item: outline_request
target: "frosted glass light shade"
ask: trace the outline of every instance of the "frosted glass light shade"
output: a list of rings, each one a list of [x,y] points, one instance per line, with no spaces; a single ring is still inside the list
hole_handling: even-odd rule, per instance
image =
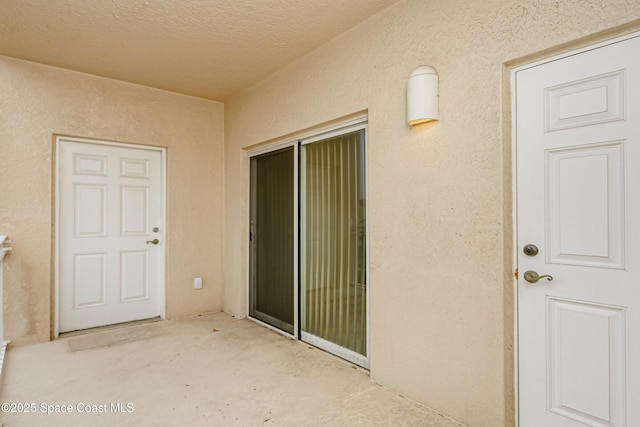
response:
[[[438,76],[436,70],[429,66],[420,66],[413,70],[408,80],[407,87],[407,119],[410,126],[414,126],[418,124],[428,122],[434,120],[439,120],[438,99]]]

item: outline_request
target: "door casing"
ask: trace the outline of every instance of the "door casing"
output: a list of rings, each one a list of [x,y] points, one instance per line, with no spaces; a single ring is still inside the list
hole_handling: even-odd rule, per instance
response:
[[[54,180],[54,215],[55,219],[54,242],[54,299],[55,303],[53,315],[53,338],[59,337],[59,306],[60,284],[59,278],[60,274],[60,258],[59,254],[60,248],[59,235],[60,223],[59,225],[60,215],[59,196],[60,188],[59,181],[60,173],[59,169],[60,161],[60,146],[61,141],[67,141],[71,142],[133,149],[157,151],[161,153],[161,204],[162,208],[161,221],[161,229],[159,237],[162,241],[166,242],[166,212],[167,208],[166,203],[166,156],[167,158],[166,148],[162,147],[151,146],[85,138],[60,135],[53,135],[55,153]],[[166,313],[166,301],[165,297],[166,293],[165,277],[166,271],[166,245],[162,245],[159,268],[161,273],[159,286],[161,310],[161,317],[165,319]]]
[[[514,295],[513,302],[513,338],[514,392],[515,427],[519,427],[519,350],[518,321],[519,317],[518,306],[518,248],[517,173],[517,137],[516,92],[516,72],[555,61],[612,44],[640,36],[640,31],[631,33],[605,40],[548,57],[523,65],[511,68],[509,76],[509,86],[511,90],[510,98],[511,124],[511,197],[512,219],[512,262],[511,271],[513,272],[512,283]]]

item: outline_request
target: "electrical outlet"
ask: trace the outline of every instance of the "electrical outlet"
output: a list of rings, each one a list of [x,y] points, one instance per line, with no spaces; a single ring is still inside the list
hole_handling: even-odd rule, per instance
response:
[[[202,289],[202,278],[200,277],[196,277],[198,278],[194,278],[194,289],[196,289],[197,290]]]

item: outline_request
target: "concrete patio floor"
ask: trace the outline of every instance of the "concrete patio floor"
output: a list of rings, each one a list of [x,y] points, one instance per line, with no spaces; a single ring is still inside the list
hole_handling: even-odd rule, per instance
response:
[[[7,426],[268,426],[403,426],[456,427],[460,425],[372,381],[366,372],[304,343],[292,340],[247,320],[238,320],[222,312],[188,319],[148,323],[66,337],[52,342],[8,349],[0,383],[0,401],[12,403],[15,410],[33,409],[32,413],[0,413],[0,424]],[[58,411],[69,408],[71,413],[56,412],[47,414],[47,410]]]

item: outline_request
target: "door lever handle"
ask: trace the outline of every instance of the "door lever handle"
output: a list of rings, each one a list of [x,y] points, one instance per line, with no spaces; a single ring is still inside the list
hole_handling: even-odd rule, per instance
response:
[[[536,283],[541,279],[546,278],[548,282],[549,281],[553,281],[553,277],[550,275],[540,275],[536,272],[531,270],[529,270],[524,273],[524,278],[527,282],[532,283]]]
[[[156,245],[160,242],[159,241],[158,239],[154,239],[152,240],[146,241],[147,244],[152,243],[150,244]]]

